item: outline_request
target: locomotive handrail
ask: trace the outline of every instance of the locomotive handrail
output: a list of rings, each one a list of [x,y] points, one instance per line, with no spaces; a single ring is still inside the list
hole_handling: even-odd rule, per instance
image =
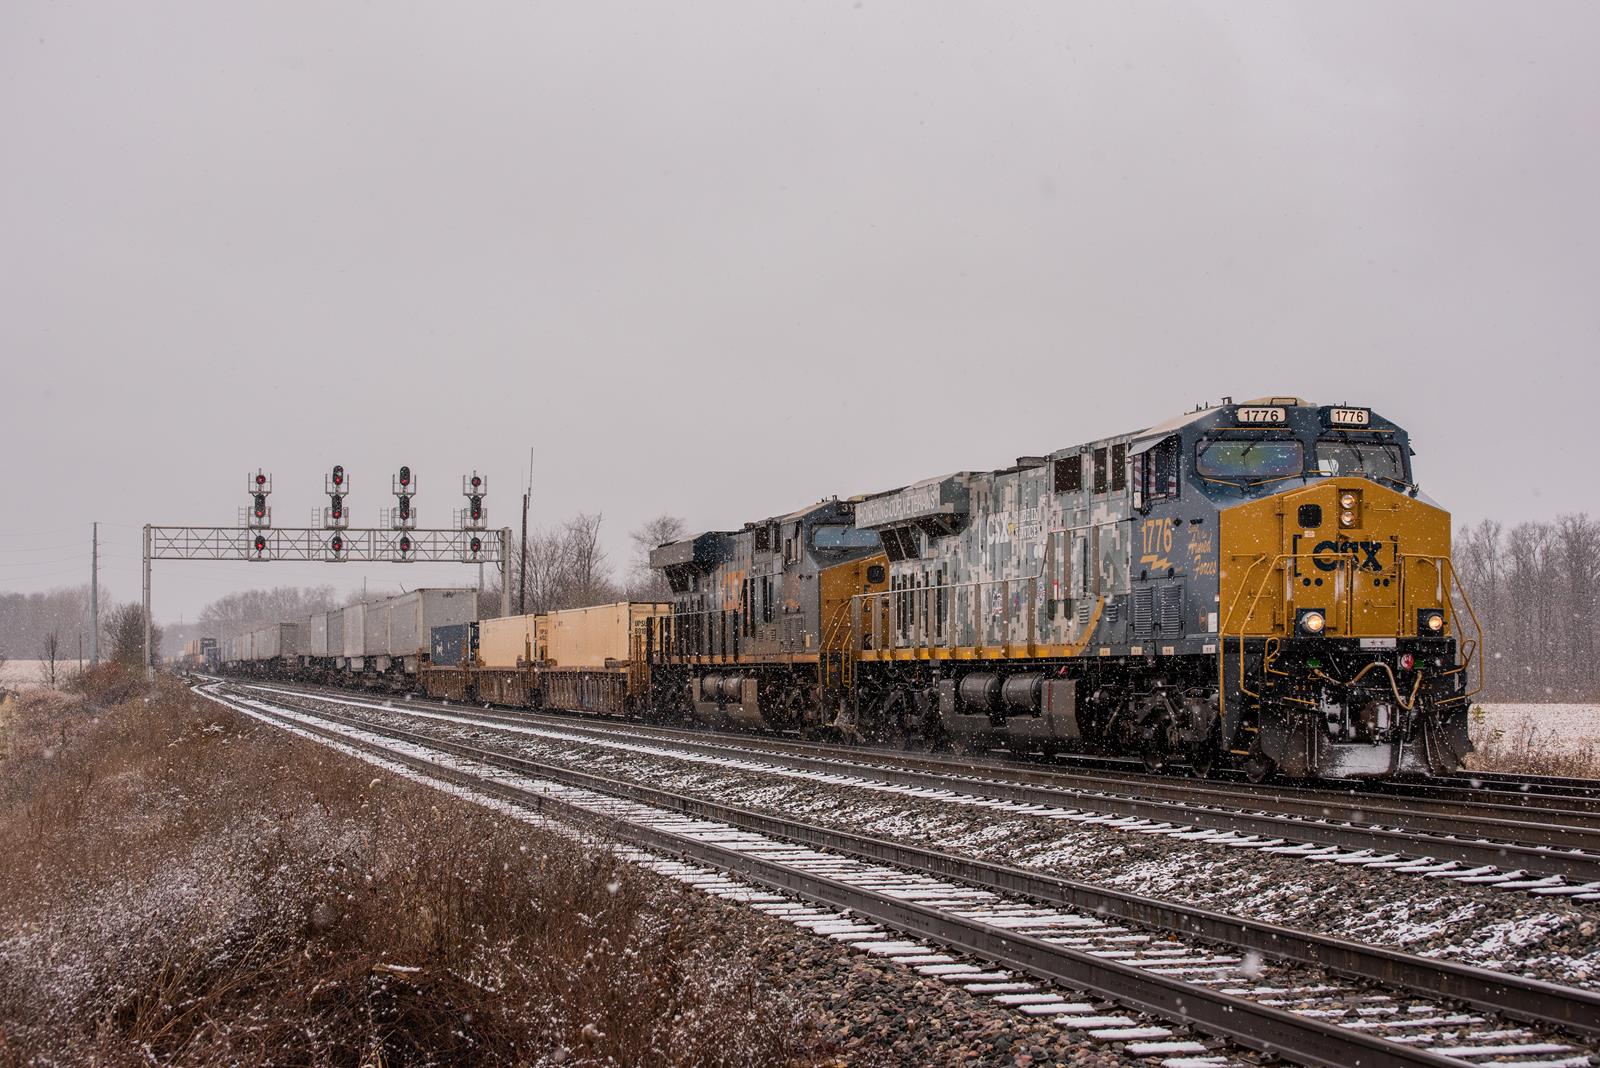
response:
[[[1468,617],[1472,622],[1475,634],[1471,656],[1465,655],[1465,638],[1462,647],[1463,661],[1456,670],[1463,670],[1475,663],[1477,668],[1477,686],[1461,696],[1470,698],[1483,691],[1485,684],[1485,673],[1481,653],[1483,645],[1483,634],[1482,627],[1465,588],[1461,582],[1452,557],[1426,554],[1398,554],[1401,559],[1415,559],[1431,564],[1439,574],[1441,597],[1449,607],[1449,621],[1453,624],[1460,614],[1455,605],[1455,592],[1459,592]],[[1449,580],[1444,580],[1447,571]]]
[[[1481,651],[1483,639],[1481,624],[1449,556],[1430,554],[1409,554],[1396,552],[1397,559],[1423,561],[1434,567],[1438,574],[1438,597],[1448,609],[1450,621],[1461,617],[1454,596],[1458,591],[1475,631],[1475,638],[1463,640],[1457,651],[1462,660],[1449,674],[1477,665],[1478,685],[1462,696],[1470,698],[1483,690],[1484,672]],[[1252,575],[1260,565],[1270,560],[1270,565],[1257,583],[1245,620],[1253,618],[1267,584],[1280,565],[1291,559],[1316,558],[1315,552],[1302,553],[1280,553],[1270,557],[1262,553],[1251,562],[1219,628],[1218,641],[1218,714],[1222,715],[1225,707],[1227,642],[1230,636],[1228,632]],[[1397,680],[1388,666],[1374,662],[1343,685],[1352,686],[1377,666],[1387,671],[1396,702],[1408,712],[1414,708],[1423,673],[1418,674],[1409,702],[1400,693]],[[1234,637],[1236,644],[1240,693],[1258,699],[1261,695],[1245,686],[1245,631],[1241,628]],[[1398,633],[1404,621],[1406,568],[1400,567],[1401,588],[1396,607],[1397,616],[1395,628]],[[1341,570],[1353,569],[1354,559],[1340,561]],[[1353,600],[1354,576],[1346,585],[1348,597]],[[1353,604],[1345,605],[1346,623],[1353,617]],[[1330,682],[1340,683],[1319,670],[1315,673]]]

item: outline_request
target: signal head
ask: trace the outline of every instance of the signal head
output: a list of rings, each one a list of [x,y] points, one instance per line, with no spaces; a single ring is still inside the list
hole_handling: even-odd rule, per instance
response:
[[[257,553],[265,552],[267,540],[264,535],[257,535],[254,539],[254,547]]]
[[[342,486],[344,482],[345,470],[342,465],[335,465],[332,470],[332,483],[336,486]]]
[[[411,470],[408,465],[399,467],[398,480],[400,485],[404,487],[409,485],[411,480]]]
[[[336,535],[331,540],[331,547],[335,553],[342,552],[344,547],[342,536]]]
[[[259,472],[254,476],[254,480],[257,486],[264,486],[266,481],[265,473]]]
[[[470,478],[470,484],[473,489],[479,489],[482,485],[482,479],[479,475],[475,474]]]

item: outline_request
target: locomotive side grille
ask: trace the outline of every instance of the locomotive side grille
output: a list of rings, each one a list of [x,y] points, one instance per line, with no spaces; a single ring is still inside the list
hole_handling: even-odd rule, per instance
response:
[[[1183,591],[1182,587],[1174,585],[1160,588],[1157,609],[1159,630],[1168,634],[1176,634],[1181,628]]]
[[[1141,635],[1149,634],[1153,625],[1153,612],[1154,590],[1148,586],[1141,586],[1133,590],[1132,599],[1132,620],[1135,633]]]

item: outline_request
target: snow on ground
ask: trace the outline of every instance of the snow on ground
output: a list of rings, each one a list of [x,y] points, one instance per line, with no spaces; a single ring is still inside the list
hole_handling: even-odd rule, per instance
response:
[[[1589,750],[1600,750],[1600,704],[1572,704],[1492,703],[1477,706],[1472,715],[1472,735],[1475,743],[1481,745],[1496,732],[1501,732],[1504,741],[1527,742],[1526,748],[1534,750],[1551,750],[1573,753]]]
[[[0,666],[0,689],[24,690],[40,687],[45,684],[45,670],[43,661],[32,660],[10,659]],[[68,676],[77,672],[77,662],[75,657],[70,661],[58,661],[57,667],[58,681],[64,681]]]

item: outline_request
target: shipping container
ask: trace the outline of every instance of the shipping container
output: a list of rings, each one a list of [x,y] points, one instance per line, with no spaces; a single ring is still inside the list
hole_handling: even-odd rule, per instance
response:
[[[423,657],[427,655],[431,632],[434,627],[465,623],[473,620],[476,614],[476,593],[474,589],[431,588],[414,591],[389,600],[389,632],[387,653],[392,656]]]
[[[619,602],[612,604],[555,612],[541,617],[537,635],[537,658],[550,668],[567,669],[601,668],[624,665],[631,659],[632,635],[643,635],[649,619],[670,616],[671,606],[663,603]]]
[[[326,640],[327,656],[336,659],[342,658],[345,654],[343,641],[345,613],[341,608],[327,612],[327,631]]]
[[[364,655],[365,605],[355,604],[346,607],[341,611],[342,623],[342,647],[344,657],[360,657]]]
[[[299,625],[295,623],[277,623],[258,628],[251,632],[251,654],[249,658],[254,661],[266,661],[296,656]]]
[[[368,603],[365,607],[363,641],[361,653],[365,656],[387,656],[390,652],[390,626],[391,604],[389,600]]]
[[[431,629],[430,663],[437,666],[452,667],[474,663],[476,658],[476,642],[477,625],[474,621],[437,626]]]
[[[485,668],[508,669],[530,660],[536,615],[523,615],[481,620],[479,626],[479,661]]]
[[[308,616],[299,635],[300,647],[299,652],[304,655],[316,658],[322,658],[328,656],[328,612],[316,612]]]

